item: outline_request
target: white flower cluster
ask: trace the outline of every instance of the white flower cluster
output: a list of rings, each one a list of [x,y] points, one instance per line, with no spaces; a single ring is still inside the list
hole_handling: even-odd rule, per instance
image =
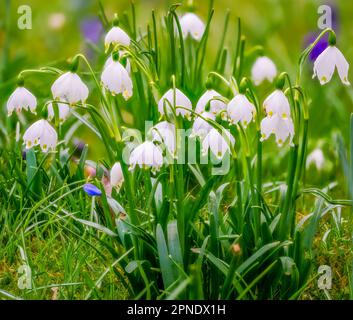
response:
[[[228,130],[215,125],[215,120],[228,120],[230,125],[240,125],[245,128],[256,118],[256,108],[245,93],[241,92],[236,94],[229,102],[216,91],[208,88],[199,99],[194,110],[190,100],[179,88],[172,88],[165,92],[158,103],[158,112],[166,119],[153,127],[151,141],[147,140],[132,151],[130,158],[130,168],[141,167],[149,167],[155,170],[159,170],[163,164],[163,152],[160,145],[165,146],[168,153],[175,158],[177,150],[175,135],[176,129],[173,120],[177,115],[190,121],[194,118],[191,136],[200,138],[203,153],[210,151],[218,158],[222,158],[235,142],[234,138]],[[132,41],[127,33],[119,27],[116,18],[112,27],[105,37],[105,50],[111,52],[104,66],[100,77],[102,88],[114,95],[121,95],[127,101],[133,94],[133,82],[131,76],[131,57],[129,47]],[[59,122],[64,122],[69,116],[71,107],[79,103],[84,105],[89,95],[89,89],[77,73],[78,61],[75,68],[73,62],[71,70],[60,75],[51,86],[52,97],[57,101],[48,103],[48,119],[53,120],[57,107]],[[292,146],[294,131],[289,102],[282,89],[277,89],[262,103],[267,116],[261,122],[261,141],[268,139],[271,134],[275,135],[278,146],[282,146],[287,139]],[[336,39],[330,41],[330,46],[320,54],[314,64],[314,77],[318,77],[321,84],[325,84],[330,81],[336,68],[343,83],[349,86],[348,75],[349,64],[335,44]],[[29,126],[23,137],[27,149],[40,144],[42,151],[55,150],[58,138],[55,130],[46,120],[42,119]],[[7,109],[9,117],[15,110],[18,114],[23,109],[36,113],[37,99],[24,85],[21,77],[17,89],[12,93],[7,102]],[[266,80],[272,82],[277,75],[277,69],[274,63],[266,56],[259,56],[251,68],[251,76],[256,87]],[[194,13],[186,13],[179,19],[182,36],[197,41],[201,40],[205,31],[205,26],[202,20]],[[112,167],[111,175],[112,185],[118,187],[123,179],[121,167],[119,162]]]

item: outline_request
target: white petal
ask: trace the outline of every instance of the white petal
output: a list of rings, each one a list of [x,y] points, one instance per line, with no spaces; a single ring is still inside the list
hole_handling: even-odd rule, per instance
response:
[[[191,137],[195,137],[197,136],[201,138],[201,139],[205,137],[213,127],[206,121],[202,118],[208,119],[215,120],[215,117],[213,113],[207,112],[202,112],[201,115],[204,118],[198,117],[197,116],[193,124],[192,130]]]
[[[348,85],[350,85],[350,83],[348,79],[349,64],[342,53],[341,52],[338,48],[334,47],[336,56],[335,61],[335,62],[337,69],[339,75],[343,84]]]
[[[205,30],[205,26],[201,19],[195,14],[193,13],[187,13],[181,17],[180,20],[180,24],[183,35],[184,39],[185,38],[189,35],[194,39],[198,41],[200,41],[202,37]]]
[[[152,129],[152,137],[153,141],[156,141],[164,144],[172,155],[175,155],[176,148],[175,125],[166,121],[162,121],[154,126]]]
[[[324,50],[318,57],[314,63],[314,73],[313,77],[317,76],[319,80],[321,85],[323,85],[330,81],[333,75],[335,69],[336,57],[336,53],[333,47],[331,46],[330,46]]]
[[[70,113],[70,108],[68,104],[62,103],[57,103],[58,109],[59,114],[58,114],[60,123],[61,122],[63,122],[66,120]],[[48,104],[48,119],[51,120],[53,119],[55,115],[54,110],[52,103]]]
[[[281,90],[277,89],[271,95],[266,98],[263,104],[264,108],[269,116],[271,116],[275,114],[277,114],[283,117],[290,117],[290,105],[288,100],[284,93]]]
[[[229,141],[233,146],[235,142],[235,141],[233,136],[232,136],[228,130],[223,130],[222,135],[219,133],[217,129],[214,128],[210,130],[210,131],[207,135],[202,142],[202,151],[205,155],[209,149],[217,158],[222,159],[227,151],[231,151],[228,143]]]
[[[111,169],[110,174],[110,181],[111,185],[118,188],[120,187],[124,180],[123,172],[122,171],[121,164],[118,162],[116,162]]]
[[[230,101],[227,107],[227,110],[229,118],[231,123],[236,124],[239,122],[245,127],[251,122],[256,112],[256,109],[254,105],[248,100],[246,96],[242,94],[238,94]]]
[[[127,71],[120,62],[116,61],[109,63],[103,71],[101,76],[101,80],[105,88],[110,91],[113,95],[122,94],[125,99],[129,99],[132,95],[133,91],[133,84],[131,79]]]
[[[40,144],[42,151],[45,152],[56,147],[58,138],[55,130],[46,120],[42,119],[34,123],[28,128],[24,134],[23,139],[26,145],[27,149],[31,148],[36,145]]]
[[[71,72],[67,72],[59,77],[52,85],[51,89],[54,99],[58,99],[60,100],[69,102],[70,104],[74,104],[80,102],[84,103],[88,97],[89,91],[87,87],[76,73]]]
[[[173,89],[169,89],[162,97],[159,101],[158,104],[158,109],[161,115],[164,115],[166,110],[168,114],[171,114],[171,109],[169,108],[176,108],[176,113],[178,115],[182,115],[183,117],[190,118],[191,114],[188,110],[182,109],[185,108],[192,110],[192,104],[188,97],[184,94],[178,89],[176,87],[175,91],[175,93]],[[177,108],[178,107],[184,107],[182,108]]]
[[[35,113],[37,102],[36,98],[30,91],[23,87],[19,87],[15,89],[15,90],[10,96],[7,102],[7,107],[8,115],[11,115],[13,111],[15,111],[19,112],[23,109],[28,110],[28,108],[30,109],[32,113]]]
[[[147,141],[136,147],[131,153],[129,161],[130,163],[131,169],[134,169],[136,165],[140,166],[141,168],[146,167],[151,167],[153,171],[158,171],[163,164],[163,156],[161,150],[150,141]]]
[[[253,66],[251,71],[252,77],[253,80],[255,85],[259,85],[266,79],[271,82],[273,81],[277,74],[277,69],[274,63],[268,57],[262,56],[264,57],[259,57],[255,62]]]
[[[214,90],[207,90],[200,98],[197,103],[195,110],[195,112],[200,114],[205,111],[206,111],[206,107],[209,102],[210,109],[209,111],[216,115],[217,114],[221,111],[226,109],[226,104],[222,101],[216,99],[217,97],[221,97],[221,94]]]
[[[109,47],[110,44],[120,44],[125,46],[129,46],[130,44],[130,38],[124,30],[117,26],[115,26],[106,34],[105,39],[105,44],[106,48]]]

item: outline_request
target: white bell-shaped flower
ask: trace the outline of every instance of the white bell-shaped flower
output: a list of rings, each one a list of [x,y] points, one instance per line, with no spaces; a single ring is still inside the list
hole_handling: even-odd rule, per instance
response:
[[[48,121],[43,119],[34,123],[28,128],[24,134],[23,139],[27,149],[29,149],[39,144],[43,152],[47,152],[49,150],[54,150],[57,144],[58,137],[56,132],[54,128],[50,125]]]
[[[70,108],[68,104],[59,102],[58,104],[57,102],[59,120],[61,123],[65,121],[68,117],[70,113]],[[48,119],[51,120],[55,117],[55,115],[54,108],[52,103],[49,103],[48,106]]]
[[[119,61],[113,61],[109,63],[103,71],[101,76],[101,80],[105,88],[108,90],[114,95],[122,94],[122,95],[126,101],[132,96],[133,92],[133,84],[128,72],[124,67]]]
[[[124,180],[123,172],[122,171],[121,164],[118,162],[116,162],[111,169],[110,174],[110,184],[118,189],[120,188]]]
[[[265,56],[264,56],[257,58],[257,59],[252,67],[251,73],[253,82],[256,86],[261,84],[264,80],[267,80],[272,83],[277,74],[277,70],[276,66],[273,62],[272,60]]]
[[[208,134],[213,127],[206,121],[202,118],[208,119],[215,120],[215,116],[213,113],[209,112],[203,112],[200,114],[203,118],[197,116],[194,121],[192,129],[191,137],[199,137],[202,139]]]
[[[67,101],[72,105],[81,102],[83,105],[88,97],[89,92],[88,88],[77,74],[73,72],[66,72],[59,77],[52,85],[51,89],[54,99],[58,99],[62,101]]]
[[[268,116],[271,116],[275,114],[285,118],[289,118],[290,116],[290,105],[288,100],[282,90],[276,89],[275,91],[266,98],[263,104],[263,106]]]
[[[29,108],[31,112],[35,114],[36,112],[37,101],[35,96],[28,90],[22,86],[19,86],[10,96],[7,102],[7,110],[9,117],[15,110],[18,114],[23,109],[28,110]]]
[[[254,105],[248,100],[246,96],[242,94],[238,94],[228,103],[227,110],[228,116],[231,123],[234,124],[240,123],[246,128],[249,123],[253,120],[256,114],[256,109]]]
[[[324,166],[325,162],[325,160],[323,152],[320,148],[317,148],[311,152],[307,157],[306,166],[308,169],[313,163],[317,169],[317,170],[321,170]]]
[[[230,151],[230,147],[229,143],[233,146],[235,142],[234,138],[229,131],[230,130],[222,130],[222,134],[220,134],[218,130],[214,128],[212,128],[208,134],[206,136],[202,142],[202,153],[206,155],[209,149],[213,154],[215,156],[219,159],[222,159],[227,151],[231,152]]]
[[[293,122],[291,118],[284,118],[278,115],[277,113],[272,116],[268,116],[264,118],[261,122],[261,141],[268,139],[271,134],[274,134],[276,138],[276,142],[280,148],[289,137],[289,143],[292,147],[293,143],[292,142],[294,134],[294,127]]]
[[[112,45],[118,45],[129,46],[131,41],[130,38],[126,32],[119,27],[117,26],[113,26],[108,32],[105,37],[105,45],[106,51],[112,43]]]
[[[173,89],[169,89],[162,97],[159,101],[158,104],[158,108],[160,115],[165,115],[165,109],[170,116],[172,112],[171,108],[176,108],[175,113],[177,114],[175,115],[180,115],[185,118],[190,119],[191,117],[191,112],[185,109],[189,109],[192,110],[192,104],[188,97],[182,92],[178,89],[176,87],[175,92]],[[177,108],[178,107],[184,107],[182,108]]]
[[[172,155],[175,155],[176,149],[176,145],[175,128],[174,124],[171,123],[167,121],[162,121],[154,126],[151,131],[152,136],[152,140],[164,144],[168,150]]]
[[[348,78],[349,63],[347,61],[344,56],[338,48],[334,46],[329,46],[319,55],[314,63],[314,71],[313,78],[317,77],[321,85],[328,83],[331,79],[336,68],[343,84],[350,85]]]
[[[126,62],[125,69],[126,69],[129,75],[131,75],[131,66],[130,61],[127,57]],[[104,65],[103,70],[111,63],[114,62],[112,55],[110,55],[106,61]],[[121,56],[125,53],[122,51],[119,52],[119,56],[121,59]]]
[[[145,142],[136,147],[131,153],[129,160],[130,166],[130,170],[133,170],[137,165],[141,168],[152,168],[152,171],[159,171],[159,170],[163,164],[163,156],[160,148],[156,146],[153,142],[149,141],[145,141]]]
[[[200,41],[202,37],[205,30],[205,26],[203,22],[196,14],[192,13],[186,13],[179,20],[183,36],[183,38],[187,38],[188,34],[189,35],[194,39],[197,41]]]
[[[220,112],[226,110],[227,106],[224,102],[216,98],[220,98],[222,96],[218,92],[212,89],[209,89],[201,96],[197,103],[195,110],[195,112],[200,114],[205,111],[206,111],[208,103],[209,105],[209,111],[214,114],[216,115]]]

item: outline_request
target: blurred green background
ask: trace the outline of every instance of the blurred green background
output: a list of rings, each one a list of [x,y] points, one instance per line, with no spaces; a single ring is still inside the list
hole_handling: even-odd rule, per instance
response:
[[[2,108],[2,122],[11,121],[15,124],[16,119],[6,120],[6,101],[15,86],[17,74],[23,69],[52,65],[65,67],[65,60],[79,52],[85,53],[90,59],[99,74],[105,59],[103,52],[104,31],[98,19],[99,3],[95,0],[53,0],[49,1],[35,0],[20,1],[16,0],[1,0],[0,9],[0,104]],[[265,54],[273,59],[280,71],[287,71],[294,79],[296,74],[298,58],[305,45],[305,41],[310,34],[319,32],[317,22],[319,18],[318,7],[323,4],[329,4],[334,12],[339,47],[349,62],[353,56],[353,48],[351,40],[353,36],[352,20],[353,12],[353,1],[285,0],[254,0],[250,1],[232,0],[214,0],[215,15],[212,22],[207,57],[212,65],[214,55],[222,33],[226,9],[232,11],[226,44],[232,51],[235,43],[237,17],[241,17],[243,32],[247,39],[247,50],[256,45],[262,45],[265,49]],[[311,97],[310,114],[310,136],[309,151],[318,146],[323,147],[326,155],[335,154],[335,133],[340,132],[344,137],[348,137],[349,115],[352,110],[353,93],[351,88],[343,87],[336,74],[328,85],[321,87],[317,81],[311,80],[312,70],[312,62],[306,62],[303,85]],[[178,1],[136,0],[137,25],[143,31],[151,20],[151,9],[155,9],[160,20],[169,6]],[[40,104],[48,98],[53,79],[34,75],[27,80],[28,86],[38,98]],[[122,14],[131,10],[129,0],[101,0],[108,19],[112,19],[115,12]],[[29,5],[32,11],[32,30],[20,30],[17,25],[20,15],[17,8],[22,5]],[[209,1],[194,1],[197,13],[206,22],[209,7]],[[81,127],[78,132],[79,138],[92,143],[93,135]],[[95,158],[100,154],[97,145],[93,153],[90,149],[90,157]],[[186,6],[178,8],[181,14]],[[249,75],[251,60],[246,71]],[[272,90],[269,85],[265,94]]]

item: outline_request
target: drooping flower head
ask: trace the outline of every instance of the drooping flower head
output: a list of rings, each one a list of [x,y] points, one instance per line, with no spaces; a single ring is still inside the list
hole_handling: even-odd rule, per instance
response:
[[[159,171],[159,170],[163,164],[163,156],[160,148],[156,146],[153,142],[149,141],[145,141],[145,142],[136,147],[131,153],[129,160],[130,166],[130,170],[133,170],[137,165],[141,168],[150,168],[154,171]]]
[[[121,164],[118,162],[116,162],[111,169],[110,174],[110,184],[118,189],[120,188],[124,180],[123,172],[122,171]]]
[[[113,21],[113,26],[106,35],[105,38],[105,45],[106,51],[109,49],[110,45],[118,45],[129,46],[131,41],[130,38],[126,32],[118,26],[119,22],[117,15],[115,15],[115,17]]]
[[[162,121],[154,126],[151,131],[152,135],[152,140],[164,144],[168,150],[172,155],[175,155],[176,151],[176,145],[175,128],[174,124],[171,123],[167,121]]]
[[[268,116],[264,118],[261,122],[261,142],[269,138],[271,134],[274,134],[276,138],[276,142],[280,148],[288,138],[289,140],[289,145],[293,145],[292,141],[294,134],[294,127],[292,119],[290,117],[284,118],[278,114],[274,114],[273,116]]]
[[[323,152],[320,148],[317,148],[314,150],[308,155],[306,163],[306,167],[309,168],[313,163],[317,169],[317,170],[321,170],[324,166],[325,162],[325,160]]]
[[[314,63],[314,71],[313,78],[317,77],[321,85],[328,83],[332,78],[332,77],[336,67],[342,83],[346,85],[350,85],[348,77],[349,64],[339,49],[335,46],[336,42],[335,36],[332,34],[330,34],[329,39],[329,45],[318,57]]]
[[[272,116],[276,114],[280,116],[281,117],[286,118],[290,117],[290,105],[288,99],[285,95],[283,91],[279,89],[276,89],[275,91],[266,98],[263,104],[263,106],[268,116]]]
[[[26,131],[23,136],[24,142],[27,150],[39,144],[43,152],[47,152],[49,150],[54,150],[57,144],[58,137],[56,132],[54,128],[50,125],[48,121],[42,119],[32,124]]]
[[[36,110],[37,102],[36,98],[31,92],[21,85],[20,84],[10,96],[7,102],[7,108],[8,116],[12,115],[13,111],[16,111],[17,113],[21,112],[22,109],[27,110],[29,109],[32,113],[36,114]]]
[[[170,89],[162,96],[163,97],[159,100],[158,105],[159,114],[164,115],[166,110],[169,115],[172,113],[171,107],[176,109],[175,111],[176,115],[180,115],[185,118],[190,119],[191,117],[191,112],[185,109],[189,109],[192,110],[192,104],[188,97],[182,92],[178,89],[174,89],[176,90]],[[184,107],[182,108],[177,108],[179,107]]]
[[[189,34],[194,40],[199,41],[200,41],[202,37],[205,30],[205,26],[203,22],[196,14],[192,13],[185,13],[180,19],[180,25],[184,39],[188,37]]]
[[[125,68],[130,76],[131,76],[131,66],[130,61],[127,57],[126,60]],[[106,61],[104,65],[103,70],[111,63],[114,62],[113,57],[113,55],[110,55]],[[124,51],[119,51],[119,58],[122,59],[124,54]],[[124,64],[121,60],[120,62],[124,67]]]
[[[196,113],[200,114],[205,111],[208,111],[216,115],[222,111],[226,110],[227,106],[224,102],[216,98],[221,98],[221,94],[216,91],[212,89],[209,89],[205,91],[205,92],[200,98],[197,103],[195,110]],[[209,105],[209,111],[207,108]]]
[[[256,109],[254,105],[250,102],[244,94],[237,94],[228,104],[227,111],[229,119],[232,124],[236,124],[240,122],[245,128],[246,128],[249,123],[253,120],[256,114]]]
[[[133,92],[133,84],[128,72],[124,67],[118,60],[119,56],[116,52],[113,56],[113,61],[108,64],[104,69],[101,76],[101,80],[105,88],[108,90],[114,95],[122,94],[122,95],[126,101],[132,96]]]
[[[68,104],[64,103],[57,103],[58,111],[59,122],[64,122],[68,117],[70,113],[70,108]],[[49,103],[48,106],[48,119],[51,120],[53,119],[55,115],[54,108],[52,103]]]
[[[212,128],[203,140],[202,143],[202,153],[206,155],[209,149],[216,158],[221,159],[222,159],[227,151],[230,152],[230,148],[229,144],[234,145],[235,141],[234,137],[233,137],[229,131],[230,130],[223,130],[221,135],[217,129],[213,128]]]
[[[72,105],[77,104],[75,103],[81,102],[83,105],[88,97],[89,92],[88,88],[81,79],[76,72],[70,71],[61,75],[52,85],[51,89],[54,99],[58,99],[62,101],[66,101]]]
[[[192,129],[191,137],[199,137],[202,139],[209,133],[212,128],[213,128],[211,124],[204,120],[204,119],[208,119],[215,120],[215,116],[213,113],[204,111],[200,114],[202,117],[197,116],[194,121]]]
[[[272,60],[265,56],[264,56],[257,58],[257,59],[252,67],[251,73],[253,81],[256,86],[261,84],[264,80],[267,80],[272,83],[277,74],[277,70],[276,66],[273,62]]]

